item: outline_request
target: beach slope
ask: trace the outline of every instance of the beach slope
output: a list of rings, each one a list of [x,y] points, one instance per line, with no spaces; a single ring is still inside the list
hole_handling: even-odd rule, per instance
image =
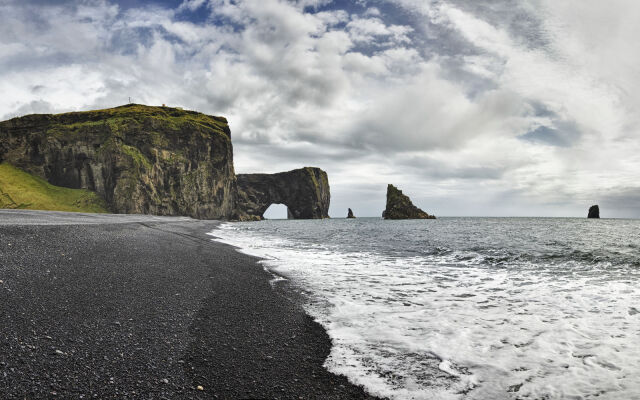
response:
[[[229,246],[214,242],[208,234],[219,223],[181,218],[123,215],[106,215],[13,210],[0,210],[0,392],[6,398],[333,398],[368,398],[363,390],[326,371],[322,365],[330,349],[330,340],[322,328],[293,303],[269,285],[270,275],[251,257],[240,254]]]

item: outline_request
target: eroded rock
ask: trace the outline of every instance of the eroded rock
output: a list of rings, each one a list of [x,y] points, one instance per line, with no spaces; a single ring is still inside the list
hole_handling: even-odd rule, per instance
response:
[[[590,207],[588,213],[588,218],[600,218],[599,207],[598,205],[594,205]]]
[[[350,219],[352,218],[356,218],[353,213],[352,209],[350,208],[348,208],[348,214],[346,218]]]
[[[288,209],[288,215],[290,219],[315,219],[328,218],[328,212],[330,201],[330,191],[327,173],[319,168],[307,167],[299,169],[273,174],[237,174],[238,200],[237,217],[241,220],[261,220],[265,212],[271,204],[285,204]]]
[[[401,190],[400,190],[390,183],[387,188],[387,197],[386,208],[382,215],[386,219],[435,219],[436,217],[425,212],[413,204],[408,196],[404,195]]]
[[[131,104],[110,109],[50,115],[31,115],[0,122],[0,163],[6,162],[58,186],[94,191],[104,199],[110,212],[119,213],[166,215],[184,215],[204,219],[260,220],[265,210],[273,203],[287,204],[289,218],[300,219],[328,218],[330,195],[327,173],[318,168],[308,167],[276,174],[255,174],[235,175],[230,131],[226,119],[171,107],[158,107]],[[11,201],[0,194],[0,207]]]

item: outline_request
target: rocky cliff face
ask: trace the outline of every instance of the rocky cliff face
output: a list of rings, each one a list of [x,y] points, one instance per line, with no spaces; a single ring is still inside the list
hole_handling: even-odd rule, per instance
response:
[[[186,215],[198,218],[214,219],[234,217],[237,193],[230,133],[226,119],[173,108],[144,106],[132,104],[111,109],[53,115],[32,115],[0,122],[0,162],[6,162],[45,179],[52,184],[69,188],[82,188],[94,191],[104,198],[110,211],[116,213],[138,213],[162,215]]]
[[[391,184],[389,184],[387,190],[387,199],[386,208],[382,215],[386,219],[435,219],[436,217],[425,212],[414,205],[411,201],[408,196],[404,195],[401,191]]]
[[[330,189],[326,172],[318,168],[307,167],[290,171],[273,174],[237,174],[238,196],[238,218],[242,220],[261,220],[265,212],[271,204],[285,204],[288,208],[289,218],[296,219],[313,219],[328,218],[328,212],[330,201]]]
[[[600,218],[599,210],[599,206],[598,205],[594,205],[590,207],[588,213],[588,218]]]

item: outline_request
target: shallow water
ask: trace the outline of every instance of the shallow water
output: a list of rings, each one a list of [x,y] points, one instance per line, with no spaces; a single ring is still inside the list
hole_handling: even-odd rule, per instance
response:
[[[443,218],[436,220],[384,221],[376,217],[352,220],[336,219],[319,221],[277,220],[224,225],[212,234],[250,254],[265,258],[265,267],[284,276],[309,297],[308,311],[326,328],[334,343],[326,368],[349,377],[352,382],[364,385],[371,393],[401,399],[552,399],[569,398],[640,399],[640,220],[604,220],[532,218]]]

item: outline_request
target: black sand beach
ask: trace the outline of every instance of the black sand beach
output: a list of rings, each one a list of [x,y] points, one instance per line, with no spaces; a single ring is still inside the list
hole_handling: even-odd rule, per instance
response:
[[[206,233],[214,229],[219,222],[145,216],[98,215],[2,210],[0,214],[0,393],[2,398],[294,398],[343,399],[368,397],[363,390],[328,372],[322,366],[330,348],[330,341],[324,330],[297,306],[269,284],[270,276],[250,257],[236,252],[232,247],[213,242]]]

